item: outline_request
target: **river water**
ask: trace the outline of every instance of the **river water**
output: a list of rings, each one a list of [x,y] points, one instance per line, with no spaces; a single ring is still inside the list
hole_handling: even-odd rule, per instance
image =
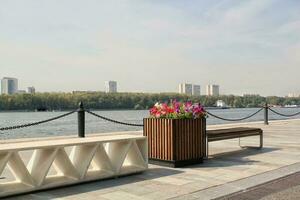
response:
[[[77,134],[77,112],[64,118],[44,124],[20,129],[0,132],[0,139],[17,138],[40,137],[46,136],[69,135]],[[34,122],[46,119],[60,115],[66,112],[0,112],[0,127],[4,127]],[[87,113],[86,114],[86,134],[111,132],[126,131],[142,130],[142,127],[136,127],[120,125],[99,119]],[[132,123],[142,124],[142,119],[149,116],[149,110],[115,110],[113,111],[95,111],[95,113],[117,120]],[[244,108],[242,109],[234,109],[212,110],[208,110],[213,114],[217,115],[221,117],[234,119],[244,117],[256,112],[260,108]],[[286,114],[292,114],[300,111],[300,108],[273,108],[277,111]],[[210,116],[207,120],[207,125],[230,123],[235,123],[216,119]],[[264,112],[262,110],[261,112],[249,119],[242,122],[253,121],[263,121]],[[269,111],[269,120],[287,119],[288,118],[276,115]],[[300,118],[300,114],[298,116],[292,118]]]

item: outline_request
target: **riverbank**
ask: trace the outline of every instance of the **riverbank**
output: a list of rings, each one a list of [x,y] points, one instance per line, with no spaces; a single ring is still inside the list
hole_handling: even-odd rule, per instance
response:
[[[200,96],[191,96],[175,93],[115,93],[93,92],[77,92],[73,93],[46,93],[26,94],[4,95],[0,95],[0,110],[35,110],[41,108],[49,110],[72,110],[78,108],[78,104],[82,101],[87,109],[132,109],[136,110],[141,109],[149,109],[157,102],[168,102],[172,100],[182,101],[185,102],[189,100],[196,103],[200,103],[206,107],[215,107],[218,100],[222,100],[228,107],[239,108],[246,108],[261,107],[267,102],[272,105],[300,105],[300,97],[296,98],[280,97],[270,96],[272,97],[264,97],[257,95],[251,95],[237,96],[231,95],[209,96],[204,95]]]

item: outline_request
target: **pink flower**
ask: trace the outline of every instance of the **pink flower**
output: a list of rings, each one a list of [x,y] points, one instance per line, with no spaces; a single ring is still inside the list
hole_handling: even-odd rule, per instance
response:
[[[186,108],[187,107],[191,107],[193,105],[191,101],[189,101],[185,103]]]
[[[157,103],[149,110],[152,117],[159,118],[165,117],[168,118],[198,118],[206,115],[204,108],[198,103],[199,104],[194,104],[190,101],[189,101],[185,103],[181,103],[174,100],[169,105],[166,103]]]

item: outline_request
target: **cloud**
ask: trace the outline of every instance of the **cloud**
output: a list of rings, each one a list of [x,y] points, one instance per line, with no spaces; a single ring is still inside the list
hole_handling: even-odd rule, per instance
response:
[[[237,5],[230,0],[230,4],[233,6],[224,5],[224,3],[218,6],[213,7],[211,10],[209,8],[204,14],[205,18],[203,20],[211,22],[207,24],[199,23],[193,23],[185,29],[181,29],[180,33],[182,36],[189,37],[196,39],[202,39],[206,41],[208,40],[210,44],[214,44],[215,41],[220,42],[221,40],[225,42],[228,41],[243,41],[248,42],[247,37],[251,37],[251,34],[259,32],[262,25],[259,18],[260,14],[266,9],[271,7],[272,1],[270,0],[254,0],[250,1],[240,1]],[[230,7],[227,10],[226,7]]]
[[[276,33],[281,34],[287,35],[290,34],[300,34],[300,20],[294,20],[290,22],[284,24],[278,28],[278,32]]]

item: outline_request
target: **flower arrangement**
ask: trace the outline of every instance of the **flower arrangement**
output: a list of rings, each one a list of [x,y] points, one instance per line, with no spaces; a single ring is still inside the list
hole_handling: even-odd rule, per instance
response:
[[[150,116],[154,118],[160,118],[181,119],[194,119],[204,117],[206,116],[206,111],[205,111],[203,106],[199,103],[197,104],[193,104],[193,103],[189,101],[185,103],[177,102],[178,101],[173,101],[169,104],[165,103],[156,103],[150,110]]]

